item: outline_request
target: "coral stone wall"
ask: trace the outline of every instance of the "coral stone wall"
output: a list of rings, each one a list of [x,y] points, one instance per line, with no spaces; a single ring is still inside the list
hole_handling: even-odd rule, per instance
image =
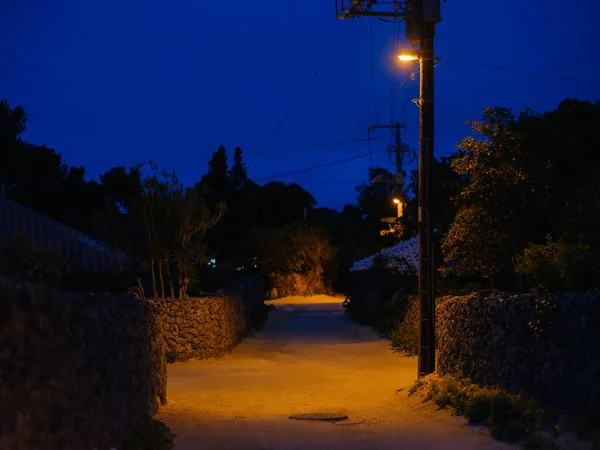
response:
[[[569,294],[554,298],[534,295],[516,295],[488,292],[460,297],[448,297],[439,300],[437,308],[438,370],[442,373],[453,373],[459,371],[479,383],[500,385],[514,392],[525,391],[535,395],[544,401],[570,409],[600,403],[600,294]]]
[[[138,422],[153,415],[160,404],[166,402],[166,363],[158,323],[146,304],[129,296],[75,295],[40,286],[0,281],[0,449],[86,450],[119,447]]]
[[[157,315],[163,329],[163,335],[166,346],[167,358],[171,361],[184,361],[194,357],[201,358],[217,357],[232,350],[246,334],[248,326],[242,298],[237,296],[222,296],[224,297],[174,298],[155,300],[147,300]]]

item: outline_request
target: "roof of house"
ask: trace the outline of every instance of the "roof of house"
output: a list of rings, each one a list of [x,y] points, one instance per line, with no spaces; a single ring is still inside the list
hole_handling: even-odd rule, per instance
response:
[[[418,270],[418,237],[414,237],[382,251],[356,262],[350,270],[355,271],[366,270],[371,268],[376,258],[381,257],[387,260],[386,263],[387,267],[396,271],[404,271],[407,269],[406,264],[408,264],[408,269]]]

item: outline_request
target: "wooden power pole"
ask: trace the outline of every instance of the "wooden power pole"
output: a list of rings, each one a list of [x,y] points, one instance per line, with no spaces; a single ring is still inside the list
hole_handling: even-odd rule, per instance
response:
[[[401,138],[401,130],[402,128],[406,129],[406,125],[398,122],[381,125],[379,124],[369,126],[368,129],[369,136],[374,129],[389,129],[393,133],[395,141],[394,145],[389,145],[389,152],[394,154],[396,169],[396,174],[394,179],[394,183],[397,193],[400,194],[404,187],[403,160],[403,154],[407,151],[406,147],[402,145]]]
[[[348,0],[348,8],[344,0],[336,0],[337,18],[351,18],[363,16],[376,16],[397,19],[405,19],[406,38],[411,43],[420,45],[417,58],[420,64],[420,98],[418,103],[420,111],[419,178],[418,201],[419,269],[420,329],[419,336],[418,375],[423,376],[435,372],[435,306],[434,289],[433,228],[431,209],[432,171],[434,152],[434,46],[435,24],[441,20],[440,7],[440,0],[414,0],[379,3],[375,0]],[[387,10],[376,10],[375,8],[387,8]]]

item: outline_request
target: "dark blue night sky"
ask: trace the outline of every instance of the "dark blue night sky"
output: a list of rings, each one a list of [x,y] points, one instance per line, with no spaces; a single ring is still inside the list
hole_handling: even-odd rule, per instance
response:
[[[130,165],[153,158],[165,168],[175,168],[186,185],[196,182],[206,170],[209,156],[222,143],[232,153],[237,144],[244,150],[247,162],[252,160],[347,24],[335,18],[334,0],[312,1],[256,1],[150,0],[135,2],[125,0],[83,1],[2,0],[0,8],[0,50],[3,66],[0,71],[0,97],[24,106],[29,116],[28,140],[55,148],[72,165],[84,165],[92,178],[115,165]],[[582,0],[573,3],[543,0],[501,1],[450,0],[442,6],[443,21],[437,27],[436,54],[443,58],[454,58],[600,82],[600,1]],[[371,79],[368,18],[353,23],[291,116],[250,168],[250,176],[257,180],[314,164],[374,109]],[[462,122],[479,118],[483,107],[502,104],[518,112],[528,107],[541,112],[554,108],[566,97],[600,101],[600,85],[563,81],[463,64],[443,59],[436,70],[436,156],[448,154],[469,129]],[[339,207],[355,200],[354,185],[366,180],[368,158],[281,179],[297,182],[314,194],[320,206]],[[391,119],[391,83],[396,62],[392,49],[393,24],[372,21],[377,103],[381,123]],[[396,92],[395,119],[407,122],[406,141],[413,149],[418,146],[418,108],[410,101],[418,96],[418,77]],[[367,137],[366,126],[376,120],[375,114],[344,144],[334,149],[324,163],[368,152],[368,144],[352,142]],[[384,151],[389,136],[373,142],[375,164],[392,168]],[[398,65],[398,84],[415,69]]]

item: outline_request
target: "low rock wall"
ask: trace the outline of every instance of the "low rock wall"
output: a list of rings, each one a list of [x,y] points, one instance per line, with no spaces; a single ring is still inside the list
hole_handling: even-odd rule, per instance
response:
[[[525,391],[537,396],[544,402],[570,409],[600,404],[600,295],[569,294],[554,298],[546,296],[498,294],[488,292],[459,297],[448,297],[439,299],[437,309],[438,371],[442,373],[461,373],[479,384],[499,385],[513,392]]]
[[[160,327],[147,304],[128,296],[90,295],[75,295],[40,286],[0,281],[0,410],[0,449],[82,450],[118,448],[137,423],[154,415],[160,403],[166,403],[166,366],[164,349],[160,337]]]
[[[248,325],[242,298],[237,296],[228,296],[218,297],[210,297],[188,298],[183,299],[171,298],[148,301],[161,323],[168,362],[185,361],[191,358],[199,358],[203,359],[220,356],[232,350],[247,333]]]

